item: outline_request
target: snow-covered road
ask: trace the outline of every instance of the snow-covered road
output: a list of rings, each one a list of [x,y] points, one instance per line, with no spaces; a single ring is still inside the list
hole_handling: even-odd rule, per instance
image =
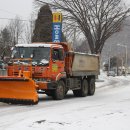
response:
[[[96,92],[94,96],[90,96],[83,98],[75,98],[72,93],[71,90],[63,101],[55,101],[50,98],[43,96],[41,96],[39,104],[34,106],[12,105],[11,105],[0,103],[0,130],[56,130],[105,130],[129,130],[130,128],[130,78],[129,76],[125,77],[111,77],[101,76],[99,82],[96,83],[97,89],[96,87]]]

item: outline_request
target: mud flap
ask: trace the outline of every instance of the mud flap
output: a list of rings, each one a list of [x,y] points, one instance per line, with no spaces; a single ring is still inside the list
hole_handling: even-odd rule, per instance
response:
[[[12,103],[19,104],[37,104],[38,102],[38,95],[36,91],[36,87],[35,83],[32,79],[28,78],[29,79],[25,78],[17,77],[18,78],[10,77],[1,77],[0,80],[0,102]]]

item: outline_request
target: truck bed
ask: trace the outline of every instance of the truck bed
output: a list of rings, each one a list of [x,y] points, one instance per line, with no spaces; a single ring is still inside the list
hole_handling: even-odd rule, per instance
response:
[[[74,52],[73,58],[72,69],[72,74],[73,76],[77,76],[92,75],[98,75],[99,73],[99,56],[93,55],[82,53],[80,53]]]

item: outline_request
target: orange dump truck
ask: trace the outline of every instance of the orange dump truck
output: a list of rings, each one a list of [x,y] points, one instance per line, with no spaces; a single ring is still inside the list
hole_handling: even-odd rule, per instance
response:
[[[20,104],[38,104],[38,93],[48,94],[46,95],[51,96],[56,100],[62,100],[66,94],[67,94],[68,90],[72,90],[75,96],[80,97],[84,97],[88,95],[93,95],[95,92],[95,79],[99,72],[99,57],[95,55],[91,55],[82,53],[78,53],[71,51],[71,50],[67,43],[34,43],[30,44],[20,44],[16,45],[12,51],[12,58],[8,65],[7,76],[0,76],[0,102]]]

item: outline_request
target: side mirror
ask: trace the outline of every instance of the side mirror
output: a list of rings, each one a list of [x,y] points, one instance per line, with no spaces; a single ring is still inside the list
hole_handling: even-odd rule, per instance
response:
[[[11,57],[12,58],[14,58],[16,53],[18,52],[15,50],[13,50]]]
[[[13,53],[11,56],[12,60],[14,57]]]
[[[30,58],[33,58],[35,56],[32,54],[31,53]]]
[[[14,49],[14,47],[11,47],[11,51],[15,50]]]
[[[22,55],[19,57],[24,58],[24,54],[20,54]]]

